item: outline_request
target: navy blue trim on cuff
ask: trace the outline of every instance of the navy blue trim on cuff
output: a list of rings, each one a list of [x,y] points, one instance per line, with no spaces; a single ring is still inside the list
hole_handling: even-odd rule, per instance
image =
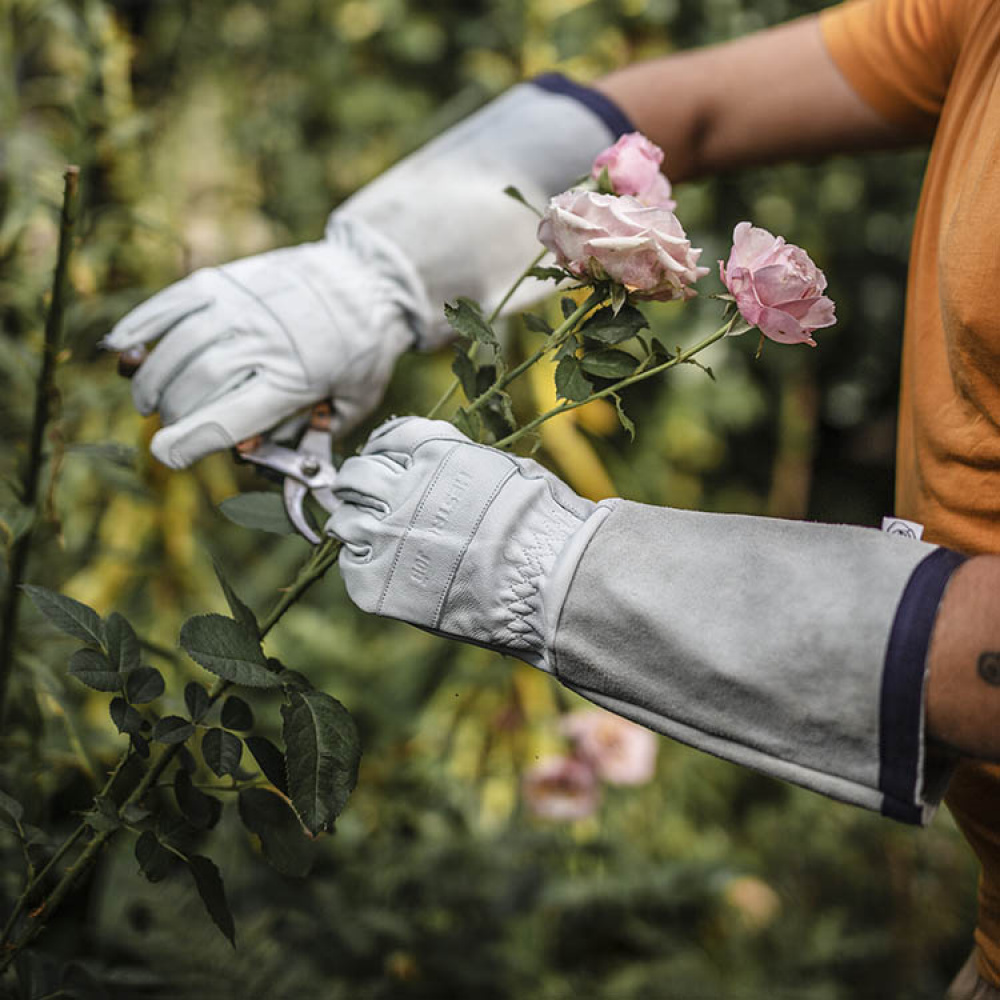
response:
[[[883,794],[882,814],[907,823],[920,824],[922,810],[916,802],[920,774],[923,691],[927,655],[937,610],[951,575],[967,558],[959,553],[939,547],[921,561],[914,570],[902,594],[892,626],[884,665],[880,703],[880,761],[879,788]]]
[[[603,93],[575,82],[558,73],[546,73],[534,78],[530,82],[548,92],[570,97],[575,99],[584,105],[603,122],[615,138],[636,130],[630,119],[620,107]]]

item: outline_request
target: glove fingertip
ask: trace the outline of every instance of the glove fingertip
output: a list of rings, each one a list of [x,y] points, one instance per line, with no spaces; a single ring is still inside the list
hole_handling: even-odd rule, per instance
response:
[[[150,445],[150,449],[155,458],[163,464],[172,469],[184,469],[212,452],[233,447],[235,442],[230,434],[219,423],[211,422],[198,425],[188,431],[180,430],[176,427],[165,428],[154,435]]]

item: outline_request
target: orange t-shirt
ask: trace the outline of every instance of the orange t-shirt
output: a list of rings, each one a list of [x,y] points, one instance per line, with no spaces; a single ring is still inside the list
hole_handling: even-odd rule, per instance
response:
[[[924,524],[926,539],[969,553],[1000,552],[1000,214],[1000,3],[995,0],[852,0],[824,12],[821,21],[827,46],[840,70],[859,95],[885,119],[925,132],[933,141],[913,234],[904,333],[897,455],[896,514]],[[967,761],[957,770],[946,800],[982,864],[977,937],[980,975],[1000,986],[1000,767]]]

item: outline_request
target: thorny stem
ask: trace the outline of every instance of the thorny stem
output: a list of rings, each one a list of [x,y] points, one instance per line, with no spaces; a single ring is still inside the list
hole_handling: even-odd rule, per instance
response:
[[[543,249],[532,261],[519,276],[488,317],[487,322],[490,327],[499,316],[502,310],[510,300],[522,283],[530,276],[530,272],[540,263],[548,251]],[[460,380],[456,377],[443,395],[434,405],[426,415],[428,419],[435,419],[460,386]],[[478,349],[478,343],[473,341],[468,350],[468,356],[472,361]]]
[[[467,412],[472,413],[481,409],[486,402],[504,389],[551,350],[555,350],[565,342],[574,331],[577,324],[589,312],[604,301],[603,294],[595,291],[548,336],[542,346],[512,370],[500,378],[481,395],[472,402]]]
[[[606,388],[592,394],[583,400],[565,402],[545,412],[509,435],[496,442],[493,446],[497,448],[509,448],[522,437],[531,433],[547,420],[598,399],[616,394],[626,387],[659,374],[676,366],[690,361],[699,352],[726,336],[732,328],[735,321],[734,317],[709,336],[690,348],[679,353],[669,360],[652,368],[640,368],[633,374]]]
[[[37,517],[37,505],[43,462],[43,450],[45,431],[49,420],[54,387],[55,364],[62,336],[63,320],[68,289],[68,265],[77,215],[79,170],[78,166],[68,166],[64,173],[64,192],[60,220],[59,242],[53,280],[51,301],[46,320],[41,362],[36,382],[35,405],[21,503],[32,517]],[[19,605],[19,589],[27,566],[34,526],[30,525],[10,547],[5,602],[0,630],[0,726],[3,720],[8,682],[12,671]]]

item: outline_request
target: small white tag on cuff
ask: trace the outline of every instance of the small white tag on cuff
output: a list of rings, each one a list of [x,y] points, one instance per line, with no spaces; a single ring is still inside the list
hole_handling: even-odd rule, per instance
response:
[[[886,533],[911,538],[917,540],[921,540],[925,526],[919,523],[896,517],[884,516],[882,520],[882,526],[881,530]]]

